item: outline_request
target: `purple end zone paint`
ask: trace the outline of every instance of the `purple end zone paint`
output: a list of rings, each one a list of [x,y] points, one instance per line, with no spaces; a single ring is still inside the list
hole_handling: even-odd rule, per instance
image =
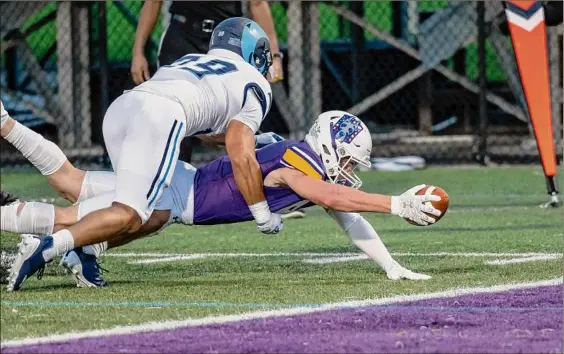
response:
[[[453,298],[426,300],[376,307],[336,310],[303,315],[237,322],[226,324],[184,328],[167,331],[75,340],[62,343],[29,346],[14,348],[3,348],[1,353],[109,353],[218,353],[279,352],[344,353],[362,352],[433,353],[477,352],[492,353],[562,353],[562,286],[547,286],[530,289],[488,294],[459,296]]]

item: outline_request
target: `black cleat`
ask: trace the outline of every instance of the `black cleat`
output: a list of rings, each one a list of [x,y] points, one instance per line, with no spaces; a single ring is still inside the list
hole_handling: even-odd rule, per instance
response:
[[[17,201],[18,201],[18,197],[15,196],[3,191],[0,191],[0,206],[5,206],[13,203]]]

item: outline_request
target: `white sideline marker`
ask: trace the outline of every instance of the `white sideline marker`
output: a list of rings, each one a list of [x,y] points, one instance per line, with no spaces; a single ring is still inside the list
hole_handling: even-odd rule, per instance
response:
[[[41,337],[10,340],[1,342],[1,348],[69,341],[85,338],[92,338],[104,336],[124,335],[147,332],[169,330],[178,328],[227,323],[249,320],[298,315],[344,308],[353,308],[382,305],[403,302],[452,297],[463,295],[469,295],[499,292],[544,286],[559,285],[563,283],[562,277],[554,279],[523,283],[517,283],[485,287],[465,288],[456,288],[439,292],[410,295],[398,295],[386,298],[330,303],[310,308],[298,307],[287,309],[251,312],[233,315],[210,316],[205,318],[158,322],[152,322],[138,325],[114,327],[110,329],[94,330],[82,332],[73,332]]]

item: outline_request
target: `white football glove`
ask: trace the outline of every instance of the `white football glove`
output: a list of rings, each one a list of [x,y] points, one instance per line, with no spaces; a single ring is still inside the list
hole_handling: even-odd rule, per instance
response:
[[[266,132],[268,133],[264,133],[257,135],[255,135],[255,148],[258,149],[274,143],[279,142],[284,140],[284,138],[275,133],[271,132]]]
[[[427,202],[437,201],[441,200],[440,196],[432,195],[416,195],[417,192],[425,187],[425,183],[414,187],[405,192],[399,196],[392,196],[391,201],[391,214],[406,218],[420,225],[425,226],[433,223],[437,220],[425,213],[429,213],[436,216],[440,216],[441,212],[432,206],[432,204]]]
[[[407,279],[410,280],[427,280],[432,278],[431,276],[419,273],[416,273],[400,265],[395,261],[394,264],[387,272],[387,277],[391,280]]]
[[[276,234],[282,231],[283,229],[283,222],[280,214],[272,213],[271,212],[269,220],[266,223],[260,224],[257,223],[257,228],[258,226],[259,231],[265,234]]]

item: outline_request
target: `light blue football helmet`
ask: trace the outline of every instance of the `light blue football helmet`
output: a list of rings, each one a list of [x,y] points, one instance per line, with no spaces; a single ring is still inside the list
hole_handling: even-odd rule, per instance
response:
[[[241,17],[234,17],[223,21],[216,26],[212,34],[209,46],[209,50],[216,49],[221,49],[228,50],[237,54],[257,69],[265,77],[272,63],[269,40],[263,29],[255,22],[247,18]]]

